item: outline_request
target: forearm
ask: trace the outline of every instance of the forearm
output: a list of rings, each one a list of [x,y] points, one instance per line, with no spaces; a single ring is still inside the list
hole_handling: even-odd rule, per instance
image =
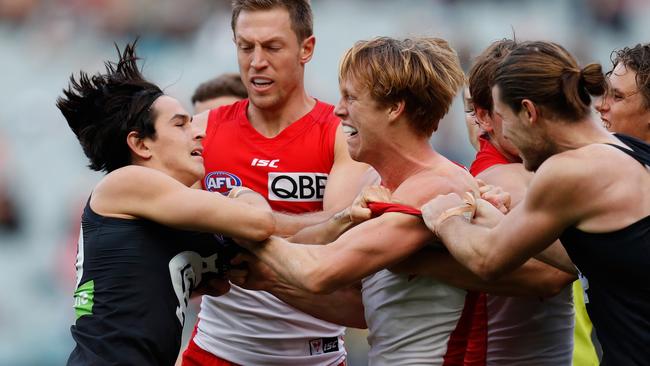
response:
[[[328,220],[321,223],[304,228],[292,236],[288,238],[288,241],[300,243],[319,244],[325,244],[334,241],[342,234],[354,225],[350,217],[349,210],[347,208],[330,217]]]
[[[313,269],[319,268],[319,263],[317,253],[313,252],[321,248],[321,246],[316,246],[296,244],[289,243],[283,239],[276,237],[272,237],[262,243],[254,243],[246,247],[263,262],[276,272],[283,282],[293,287],[312,293],[318,293],[322,292],[317,281],[322,277],[315,275]]]
[[[484,292],[502,296],[527,296],[550,297],[555,295],[574,280],[575,276],[562,271],[532,259],[520,267],[496,280],[488,281],[481,278],[463,266],[446,252],[427,248],[414,254],[398,271],[402,273],[406,271],[410,274],[416,274],[434,278],[455,287]]]
[[[536,259],[565,272],[577,275],[577,270],[565,249],[562,245],[558,239],[550,246],[535,256]]]
[[[320,295],[310,293],[298,288],[284,285],[279,285],[270,291],[275,296],[283,301],[299,310],[315,317],[326,321],[344,326],[365,329],[367,326],[365,320],[363,304],[360,290],[358,286],[352,286],[338,290],[330,294]]]
[[[323,223],[327,221],[334,213],[330,211],[319,211],[319,212],[300,214],[300,215],[278,212],[272,212],[275,219],[276,227],[275,235],[286,237],[297,233],[304,228]]]

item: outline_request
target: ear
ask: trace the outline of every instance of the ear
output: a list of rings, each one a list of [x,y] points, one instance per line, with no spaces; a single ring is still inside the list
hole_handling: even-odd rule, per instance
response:
[[[302,65],[303,65],[309,62],[313,56],[314,51],[315,47],[315,36],[312,35],[304,40],[303,41],[301,45],[300,56],[300,61]]]
[[[400,100],[400,101],[393,103],[389,105],[388,114],[389,121],[392,122],[398,119],[403,113],[405,109],[405,102],[404,100]]]
[[[150,149],[145,140],[139,136],[138,132],[132,130],[127,136],[127,144],[132,154],[144,160],[148,160],[152,157],[152,153]]]
[[[492,119],[489,112],[489,111],[483,108],[475,106],[474,108],[477,121],[482,130],[488,133],[493,132]]]
[[[521,102],[522,108],[520,114],[524,114],[525,119],[527,120],[528,124],[532,125],[538,123],[540,116],[537,109],[535,105],[531,100],[527,99],[523,99]]]

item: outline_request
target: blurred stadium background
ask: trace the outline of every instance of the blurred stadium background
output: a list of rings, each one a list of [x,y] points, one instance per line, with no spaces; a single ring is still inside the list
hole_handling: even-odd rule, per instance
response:
[[[113,42],[123,45],[137,36],[141,36],[139,53],[145,60],[145,74],[191,110],[190,95],[200,82],[224,72],[238,71],[230,26],[230,6],[227,0],[0,0],[0,201],[0,365],[62,365],[73,346],[68,327],[73,322],[72,297],[74,282],[74,263],[80,211],[92,187],[102,175],[91,172],[74,136],[55,107],[55,101],[73,71],[101,71],[103,60],[115,58]],[[611,49],[650,41],[650,0],[428,0],[391,1],[351,0],[313,0],[317,44],[315,57],[307,67],[306,82],[311,94],[332,104],[338,101],[337,68],[339,56],[357,40],[382,35],[401,37],[426,34],[445,38],[457,49],[466,69],[477,54],[494,40],[515,35],[519,40],[538,39],[553,40],[567,47],[583,63],[598,61],[608,70]],[[465,136],[462,105],[459,97],[431,142],[442,152],[458,162],[469,164],[474,156]],[[364,365],[367,346],[362,332],[352,332],[347,339],[351,353],[350,365]]]

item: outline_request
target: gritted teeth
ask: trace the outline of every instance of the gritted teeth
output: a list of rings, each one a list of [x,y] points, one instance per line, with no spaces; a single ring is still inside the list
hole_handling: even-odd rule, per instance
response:
[[[343,132],[348,135],[351,136],[353,136],[357,134],[359,132],[353,127],[348,125],[344,125],[342,128]]]

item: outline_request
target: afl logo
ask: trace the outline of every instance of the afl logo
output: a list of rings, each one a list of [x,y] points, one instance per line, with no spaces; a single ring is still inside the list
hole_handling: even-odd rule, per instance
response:
[[[212,172],[207,175],[204,180],[204,185],[206,190],[212,192],[218,192],[226,196],[234,187],[241,186],[242,182],[240,178],[233,174],[227,172],[221,171],[215,171],[217,172]]]

